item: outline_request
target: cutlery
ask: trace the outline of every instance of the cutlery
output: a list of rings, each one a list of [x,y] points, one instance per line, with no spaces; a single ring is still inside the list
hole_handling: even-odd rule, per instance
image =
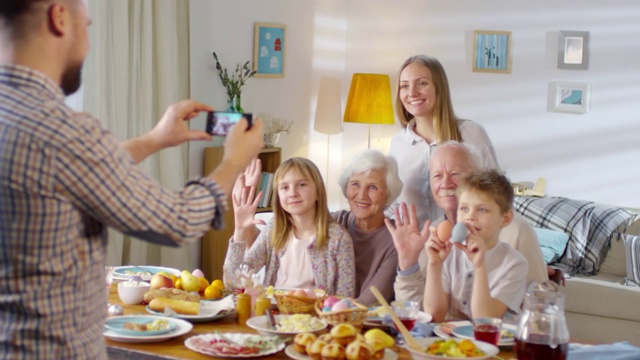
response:
[[[276,322],[273,313],[273,309],[267,309],[266,311],[267,317],[269,324],[273,330],[276,330]]]
[[[371,291],[376,298],[390,315],[394,323],[404,337],[406,344],[410,346],[414,350],[420,352],[424,352],[425,350],[411,334],[404,325],[399,319],[396,314],[376,287],[372,285],[370,288]]]

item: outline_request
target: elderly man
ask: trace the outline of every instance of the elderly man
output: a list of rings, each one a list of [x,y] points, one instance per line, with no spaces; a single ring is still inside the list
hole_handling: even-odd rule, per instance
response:
[[[394,218],[399,219],[398,215],[402,214],[402,221],[396,221],[395,227],[388,222],[398,254],[398,272],[394,285],[397,300],[410,300],[422,303],[425,285],[427,256],[423,246],[428,238],[429,222],[425,223],[421,231],[415,217],[415,209],[412,205],[408,210],[406,203],[402,205]],[[480,168],[474,151],[467,144],[450,141],[443,144],[435,151],[430,161],[430,184],[433,196],[437,204],[445,213],[444,218],[439,221],[434,222],[434,226],[441,221],[450,221],[454,224],[457,214],[458,200],[456,192],[460,179],[465,175]],[[513,221],[501,231],[500,240],[508,243],[526,257],[529,264],[528,282],[534,281],[541,282],[548,280],[546,265],[543,258],[537,238],[531,226],[526,222],[522,216],[514,212]]]
[[[262,122],[257,120],[251,130],[243,119],[226,138],[223,160],[211,174],[193,180],[179,191],[166,189],[134,166],[156,151],[191,140],[211,138],[206,133],[189,129],[187,121],[202,111],[212,111],[210,107],[187,100],[169,107],[157,126],[148,133],[122,143],[100,126],[100,122],[89,114],[76,113],[64,104],[64,97],[80,88],[82,66],[89,47],[87,29],[91,21],[86,0],[1,0],[0,6],[0,153],[0,292],[0,359],[107,359],[107,353],[102,333],[107,301],[104,284],[108,226],[156,244],[175,246],[191,244],[213,226],[221,226],[227,197],[238,175],[262,149]]]

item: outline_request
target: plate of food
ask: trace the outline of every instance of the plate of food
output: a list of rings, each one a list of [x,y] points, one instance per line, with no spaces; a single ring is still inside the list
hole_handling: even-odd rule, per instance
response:
[[[206,355],[222,358],[239,358],[260,357],[276,353],[284,349],[285,344],[278,336],[271,336],[237,333],[211,333],[193,336],[185,340],[184,345],[191,350]]]
[[[497,346],[509,346],[514,345],[515,341],[515,336],[518,328],[514,325],[508,324],[503,324],[501,330],[500,335],[500,339]],[[470,324],[466,325],[455,326],[451,331],[453,335],[459,338],[468,339],[475,339],[474,335],[473,326]]]
[[[165,318],[157,318],[152,320],[145,316],[135,316],[133,317],[115,317],[107,319],[104,326],[108,330],[124,335],[137,336],[149,336],[158,335],[170,332],[176,329],[176,323],[168,320]]]
[[[179,270],[172,268],[156,266],[151,266],[145,265],[143,266],[125,266],[115,267],[113,270],[113,276],[114,280],[128,280],[132,276],[137,276],[141,277],[143,281],[150,281],[153,276],[158,273],[165,273],[168,275],[174,275],[180,277],[181,273]]]
[[[155,303],[150,303],[146,307],[147,312],[157,315],[183,319],[194,323],[215,321],[236,313],[231,296],[222,300],[215,302],[203,300],[200,300],[198,311],[191,311],[192,306],[189,306],[188,312],[178,308],[172,308],[170,303],[168,306],[161,306],[166,304],[166,300],[162,300],[163,304],[157,307]]]
[[[293,359],[300,360],[313,360],[309,355],[303,354],[294,349],[294,345],[290,345],[285,348],[285,354]],[[398,356],[396,352],[390,349],[385,349],[384,354],[383,360],[397,360]]]
[[[406,347],[414,359],[437,360],[455,358],[469,358],[477,360],[489,359],[495,356],[499,353],[498,347],[488,343],[480,341],[465,339],[455,339],[453,338],[445,339],[438,337],[429,337],[427,338],[420,338],[416,339],[423,351],[419,351],[410,347]]]
[[[273,329],[270,324],[267,316],[259,316],[250,318],[246,324],[250,327],[256,330],[261,334],[266,335],[275,335],[284,338],[290,338],[299,333],[308,332],[317,334],[327,328],[328,324],[326,322],[308,314],[294,314],[292,315],[275,315],[276,329]]]
[[[140,334],[126,334],[119,331],[115,331],[106,327],[103,333],[104,337],[116,342],[127,343],[151,343],[160,342],[189,333],[192,329],[193,325],[185,320],[149,315],[124,315],[122,316],[108,318],[105,324],[115,319],[121,322],[125,323],[129,321],[139,323],[152,323],[157,320],[163,320],[168,322],[172,330],[158,334],[148,333],[145,331],[140,331]]]

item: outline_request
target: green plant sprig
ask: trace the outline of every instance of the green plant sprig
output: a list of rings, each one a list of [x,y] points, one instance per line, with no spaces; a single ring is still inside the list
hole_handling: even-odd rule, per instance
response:
[[[238,63],[234,72],[230,78],[227,69],[222,67],[215,51],[213,52],[213,56],[216,62],[216,67],[220,79],[227,92],[227,94],[230,99],[241,94],[241,89],[249,78],[255,75],[256,71],[250,68],[250,63],[248,60],[242,65]]]

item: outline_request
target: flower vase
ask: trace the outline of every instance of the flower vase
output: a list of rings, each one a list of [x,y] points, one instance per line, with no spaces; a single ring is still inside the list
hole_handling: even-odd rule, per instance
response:
[[[241,95],[239,94],[237,94],[235,98],[235,111],[240,112],[244,112],[244,109],[242,108],[241,101]]]
[[[263,139],[266,147],[269,148],[275,147],[279,139],[280,135],[280,133],[271,133],[269,134],[264,134]]]
[[[234,106],[234,99],[233,97],[229,97],[226,110],[228,112],[237,112],[236,108]]]

